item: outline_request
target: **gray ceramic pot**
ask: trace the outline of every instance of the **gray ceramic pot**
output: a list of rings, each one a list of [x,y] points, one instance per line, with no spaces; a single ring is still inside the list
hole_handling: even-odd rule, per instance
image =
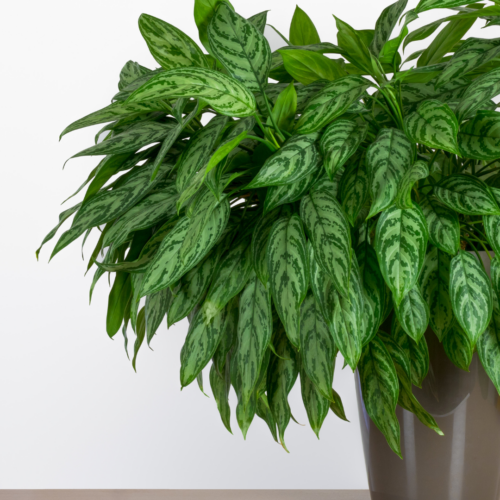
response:
[[[443,438],[426,427],[411,413],[398,407],[397,414],[401,428],[401,447],[404,460],[399,459],[389,448],[382,434],[369,419],[362,399],[358,375],[356,381],[359,413],[367,472],[372,500],[498,500],[500,496],[500,398],[475,353],[468,373],[458,369],[449,361],[437,337],[429,330],[426,334],[430,356],[430,369],[421,389],[414,388],[414,394],[423,406],[434,418],[444,434]]]

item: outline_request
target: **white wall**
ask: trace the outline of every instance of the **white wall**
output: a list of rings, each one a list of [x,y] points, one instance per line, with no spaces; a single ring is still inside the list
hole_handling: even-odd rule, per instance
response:
[[[286,434],[290,455],[272,440],[264,423],[256,417],[245,443],[234,420],[232,436],[222,427],[214,400],[202,396],[195,384],[179,392],[179,353],[188,327],[184,321],[168,331],[164,325],[152,344],[154,352],[144,347],[139,355],[137,375],[125,355],[120,334],[112,342],[104,332],[108,288],[104,279],[98,284],[92,307],[87,304],[91,276],[83,277],[85,267],[76,243],[47,264],[52,245],[44,249],[39,264],[35,259],[35,249],[57,220],[61,201],[75,190],[98,160],[86,158],[71,160],[63,173],[61,168],[66,158],[92,144],[95,129],[75,132],[58,143],[58,135],[68,123],[108,104],[116,89],[120,68],[130,58],[150,67],[156,67],[137,28],[137,19],[142,11],[164,19],[198,39],[192,15],[193,0],[86,0],[81,2],[60,0],[3,2],[1,35],[2,58],[0,139],[2,148],[0,205],[2,240],[0,247],[2,331],[0,346],[0,488],[325,488],[354,489],[367,487],[355,399],[353,374],[338,367],[334,386],[343,398],[350,424],[329,415],[318,442],[310,428],[291,423]],[[373,28],[377,15],[391,0],[358,0],[354,2],[330,2],[310,0],[301,4],[315,22],[324,41],[336,41],[333,13],[358,28]],[[245,17],[270,8],[269,21],[286,35],[295,4],[286,0],[232,0],[237,10]],[[297,385],[290,397],[294,416],[304,424],[307,420]],[[94,240],[85,247],[88,257]]]

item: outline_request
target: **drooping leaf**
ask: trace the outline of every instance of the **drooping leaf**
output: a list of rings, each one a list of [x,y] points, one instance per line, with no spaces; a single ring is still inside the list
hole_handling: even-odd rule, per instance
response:
[[[317,387],[308,376],[304,369],[300,369],[300,379],[302,399],[305,407],[310,425],[318,438],[320,430],[329,410],[331,402],[321,394]]]
[[[232,351],[236,344],[237,331],[239,315],[239,295],[231,299],[225,307],[225,318],[223,332],[218,346],[213,358],[213,362],[217,371],[221,376],[224,372],[224,370]]]
[[[342,178],[340,186],[340,195],[342,203],[342,207],[351,225],[356,227],[360,213],[369,197],[370,193],[370,178],[366,166],[366,159],[364,153],[360,158],[353,161],[347,166]]]
[[[415,10],[416,13],[420,13],[429,10],[433,9],[446,8],[452,8],[461,6],[466,5],[470,3],[470,1],[464,0],[420,0],[420,1]]]
[[[434,246],[451,255],[455,255],[459,249],[460,241],[460,225],[458,215],[455,211],[450,209],[442,204],[432,196],[427,196],[422,200],[420,205],[426,219],[429,232],[429,240]]]
[[[126,273],[117,273],[114,283],[109,295],[108,302],[108,307],[106,321],[106,329],[109,337],[112,338],[119,330],[122,324],[126,308],[132,294],[130,275]]]
[[[391,290],[396,306],[400,304],[406,294],[415,286],[424,261],[428,238],[425,218],[419,206],[416,203],[413,209],[402,210],[394,206],[382,212],[377,224],[375,240],[375,248],[381,271],[387,284]]]
[[[414,184],[418,181],[426,178],[429,174],[429,169],[427,165],[424,161],[418,161],[409,168],[404,174],[399,183],[396,198],[396,204],[400,209],[413,208],[413,205],[411,195]]]
[[[500,113],[493,111],[479,111],[475,117],[461,126],[458,136],[458,145],[462,156],[466,158],[471,158],[479,160],[490,161],[500,158]]]
[[[429,324],[429,308],[418,287],[416,285],[404,296],[399,306],[395,306],[396,315],[401,326],[405,331],[414,341],[418,343],[424,334]]]
[[[143,307],[139,313],[137,317],[136,332],[136,339],[134,343],[134,353],[132,363],[134,370],[136,370],[136,366],[137,356],[146,334],[145,313],[145,307]]]
[[[377,20],[375,27],[375,33],[372,41],[370,45],[370,51],[376,56],[378,56],[384,45],[389,39],[397,23],[407,4],[407,0],[400,0],[385,8]]]
[[[308,266],[306,246],[306,241],[300,217],[295,213],[290,218],[284,217],[275,222],[270,233],[267,248],[267,259],[273,302],[289,339],[294,346],[300,348],[299,322],[300,318],[300,307],[306,296],[308,285]]]
[[[252,189],[269,186],[277,186],[292,183],[302,179],[314,171],[317,166],[318,154],[315,142],[317,138],[317,134],[311,134],[307,135],[297,135],[288,140],[285,145],[266,161],[261,169],[247,187]]]
[[[500,395],[500,327],[499,312],[497,308],[496,308],[493,314],[492,319],[489,324],[484,333],[480,336],[476,345],[478,355],[482,365]],[[494,306],[498,306],[498,300]]]
[[[314,25],[309,16],[298,6],[296,6],[290,28],[290,33],[289,38],[292,45],[299,45],[320,44],[320,38]]]
[[[487,216],[483,216],[483,222],[486,235],[487,239],[496,255],[500,255],[500,216],[496,215],[489,215]]]
[[[449,290],[450,270],[451,256],[435,247],[431,247],[427,253],[421,273],[419,277],[419,284],[422,295],[428,306],[430,315],[429,319],[431,327],[441,342],[453,324],[454,318]]]
[[[320,129],[344,113],[372,84],[366,79],[360,76],[351,75],[343,77],[326,85],[317,95],[310,100],[308,104],[296,126],[296,131],[300,134],[308,134]]]
[[[455,317],[460,325],[469,337],[472,345],[476,345],[477,341],[488,325],[491,319],[493,303],[493,295],[491,283],[483,267],[476,257],[467,252],[460,250],[456,256],[452,259],[450,267],[450,294],[452,307]]]
[[[348,159],[358,150],[359,146],[365,139],[368,129],[367,123],[362,124],[346,119],[340,119],[335,121],[326,129],[321,138],[319,146],[324,158],[324,167],[332,181],[336,171],[345,164]]]
[[[230,408],[228,398],[230,386],[230,381],[229,376],[230,371],[229,366],[226,367],[223,376],[219,375],[216,370],[213,363],[210,370],[210,383],[213,395],[217,405],[223,423],[227,430],[232,433],[230,422]]]
[[[324,190],[313,190],[301,200],[300,213],[313,247],[318,264],[323,268],[333,282],[335,287],[343,297],[348,297],[350,271],[351,267],[351,236],[349,226],[341,207],[331,192]]]
[[[366,163],[371,179],[371,192],[373,200],[370,210],[369,217],[371,217],[390,206],[394,200],[396,196],[399,183],[405,172],[409,169],[412,162],[413,153],[411,144],[403,132],[397,129],[389,128],[383,128],[379,133],[376,140],[372,143],[368,149],[366,157]]]
[[[226,3],[221,3],[218,7],[208,26],[208,35],[211,51],[229,73],[233,77],[251,91],[262,91],[266,87],[271,63],[271,53],[268,42],[260,31],[249,21],[239,15]]]
[[[139,18],[139,28],[143,37],[145,40],[151,53],[155,59],[164,69],[168,70],[180,67],[195,66],[207,68],[209,67],[205,57],[202,51],[191,38],[180,30],[170,24],[155,17],[143,13]]]
[[[127,103],[136,103],[186,97],[205,100],[217,113],[225,116],[244,117],[254,114],[256,107],[255,99],[252,93],[244,86],[234,79],[219,72],[203,68],[190,67],[186,68],[179,68],[158,74],[138,89],[128,98]]]
[[[364,348],[359,365],[360,380],[364,403],[367,413],[378,428],[385,436],[389,445],[394,452],[402,458],[400,447],[400,428],[395,412],[399,394],[399,383],[395,369],[389,353],[381,340],[376,337]]]
[[[439,149],[460,155],[457,143],[458,123],[456,118],[453,112],[447,104],[444,104],[437,100],[431,99],[422,103],[415,112],[407,116],[404,121],[405,132],[412,142],[423,144],[431,148]]]
[[[457,322],[455,322],[444,337],[442,342],[445,351],[449,359],[459,368],[468,372],[474,351],[474,347],[470,339]]]
[[[146,297],[145,314],[147,341],[149,345],[153,337],[160,326],[167,311],[169,301],[171,300],[171,293],[170,289],[164,289]]]
[[[500,210],[494,197],[486,184],[480,179],[471,175],[461,174],[454,174],[443,178],[443,179],[438,185],[434,186],[433,193],[440,201],[453,210],[459,213],[467,215],[500,215]]]
[[[277,432],[276,422],[273,414],[269,406],[267,396],[264,394],[259,397],[257,401],[257,414],[260,418],[264,420],[268,426],[275,441],[279,443],[278,439]]]

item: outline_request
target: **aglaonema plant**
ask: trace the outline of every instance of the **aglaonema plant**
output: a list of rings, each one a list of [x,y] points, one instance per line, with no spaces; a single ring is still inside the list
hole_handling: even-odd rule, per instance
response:
[[[61,235],[51,256],[94,229],[101,232],[87,268],[96,268],[91,290],[106,272],[115,276],[109,296],[106,327],[109,337],[134,331],[133,367],[145,338],[149,345],[166,315],[168,326],[189,317],[189,329],[181,355],[180,381],[183,388],[196,380],[203,388],[202,371],[210,362],[210,386],[224,425],[231,431],[229,396],[231,385],[237,396],[236,418],[245,437],[255,414],[266,422],[274,438],[285,447],[284,434],[292,415],[287,398],[298,377],[310,425],[317,435],[329,411],[346,420],[341,399],[332,387],[338,351],[352,371],[358,369],[366,411],[397,454],[401,455],[396,404],[414,413],[424,424],[441,434],[437,424],[412,394],[412,385],[421,386],[430,365],[425,333],[430,327],[455,365],[467,371],[475,350],[494,385],[500,390],[500,262],[492,256],[500,251],[500,117],[493,98],[500,93],[500,39],[466,37],[476,20],[494,28],[500,24],[500,4],[470,4],[463,0],[421,0],[416,8],[405,12],[407,0],[399,1],[384,9],[373,30],[357,30],[336,17],[337,44],[322,42],[311,19],[298,6],[281,48],[272,53],[264,34],[267,12],[245,19],[225,0],[195,0],[194,16],[205,51],[179,29],[152,16],[141,15],[138,26],[159,68],[151,70],[129,60],[120,72],[119,88],[110,105],[71,124],[61,135],[88,126],[107,123],[96,136],[96,144],[73,156],[103,156],[78,191],[86,190],[83,200],[61,214],[59,223],[43,242],[51,240],[63,222],[73,216],[72,226]],[[408,28],[425,10],[451,8],[452,14],[412,31]],[[425,49],[412,53],[403,63],[401,53],[413,42],[424,39],[443,28]],[[485,251],[491,260],[491,279],[486,272],[479,251]]]

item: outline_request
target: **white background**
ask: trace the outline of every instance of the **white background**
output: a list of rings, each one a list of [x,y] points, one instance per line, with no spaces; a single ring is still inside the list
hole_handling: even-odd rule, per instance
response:
[[[233,437],[223,427],[213,399],[205,397],[194,384],[179,392],[179,353],[188,327],[185,321],[168,330],[164,324],[152,342],[153,352],[144,345],[139,355],[137,375],[126,358],[120,333],[111,341],[104,332],[108,287],[104,277],[98,284],[91,307],[87,304],[91,275],[83,278],[85,268],[77,242],[46,264],[55,240],[43,250],[40,263],[35,261],[35,249],[57,220],[61,201],[74,191],[97,163],[97,158],[75,158],[61,171],[64,160],[92,144],[95,128],[78,131],[58,142],[58,135],[68,123],[108,104],[116,91],[120,69],[129,58],[151,68],[157,67],[137,27],[137,18],[143,12],[162,18],[199,40],[192,14],[194,0],[45,0],[20,0],[2,3],[0,38],[2,70],[0,83],[1,197],[0,287],[2,320],[0,350],[0,488],[247,488],[362,489],[367,487],[352,373],[338,360],[334,386],[342,397],[350,424],[328,415],[318,442],[311,429],[291,422],[285,436],[290,455],[274,442],[265,424],[256,417],[244,442],[233,415]],[[336,31],[332,13],[359,29],[373,28],[380,11],[392,0],[370,0],[340,1],[308,0],[301,5],[313,19],[323,41],[336,42]],[[246,17],[270,8],[268,22],[287,35],[295,4],[287,0],[232,0],[237,11]],[[290,397],[292,410],[299,423],[307,422],[298,383]],[[411,29],[449,13],[444,11],[423,14]],[[86,256],[90,255],[95,239],[88,238]],[[495,36],[495,28],[483,31],[479,36]],[[415,43],[407,53],[420,47]]]

